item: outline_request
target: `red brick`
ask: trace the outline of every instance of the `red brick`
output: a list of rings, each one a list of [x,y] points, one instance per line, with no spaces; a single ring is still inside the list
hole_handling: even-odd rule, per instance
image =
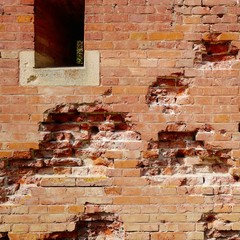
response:
[[[185,0],[184,4],[187,5],[191,5],[189,6],[194,5],[194,6],[197,5],[201,5],[201,3],[202,5],[201,0]]]
[[[29,225],[25,224],[14,224],[12,227],[12,231],[15,232],[27,233],[29,229]]]
[[[135,168],[137,166],[138,162],[137,160],[115,160],[114,163],[114,167],[117,168]]]
[[[21,219],[21,223],[38,223],[38,221],[39,215],[26,215],[20,214],[22,215],[7,215],[3,217],[3,222],[6,223],[19,223],[20,218]]]
[[[22,15],[17,17],[17,22],[22,23],[26,23],[34,21],[33,20],[33,16],[29,15]]]
[[[226,0],[218,0],[220,1],[212,0],[203,0],[202,4],[205,5],[211,5],[209,6],[214,5],[235,5],[235,1],[233,0],[228,0],[230,1]]]
[[[149,33],[148,36],[148,40],[167,40],[165,41],[172,40],[178,40],[183,39],[183,33],[179,32],[165,32],[159,33],[159,32],[157,33]]]
[[[214,228],[238,231],[240,228],[238,223],[240,208],[237,202],[239,193],[237,182],[240,175],[239,126],[239,63],[236,50],[240,48],[238,18],[240,14],[240,9],[235,0],[176,0],[173,5],[169,0],[90,0],[85,2],[84,50],[97,50],[100,54],[100,81],[98,86],[21,86],[19,79],[19,53],[24,50],[34,50],[34,32],[37,28],[34,22],[34,0],[2,0],[0,7],[0,104],[0,146],[1,150],[0,155],[0,196],[4,195],[5,187],[9,187],[10,201],[0,205],[0,233],[7,233],[12,240],[44,239],[49,237],[48,232],[74,232],[78,221],[86,219],[91,226],[90,218],[106,218],[110,222],[116,217],[117,228],[121,229],[123,223],[125,239],[198,240],[202,239]],[[64,155],[57,155],[60,159],[51,159],[51,155],[36,160],[29,152],[29,148],[37,149],[40,141],[40,146],[70,146],[78,134],[74,129],[67,128],[72,139],[58,139],[59,143],[54,143],[54,133],[38,131],[39,122],[48,121],[46,111],[57,110],[59,105],[68,103],[79,104],[79,110],[86,114],[97,109],[105,110],[125,116],[129,130],[138,132],[141,139],[134,140],[125,136],[125,129],[105,129],[97,117],[87,123],[89,127],[85,134],[91,136],[90,142],[86,142],[75,151],[71,150]],[[172,156],[164,156],[164,151],[159,146],[159,133],[163,131],[192,131],[197,133],[194,139],[198,148],[186,149],[193,155],[189,156],[178,153],[176,147],[167,153]],[[182,93],[176,93],[176,82],[168,88],[161,86],[157,90],[161,92],[155,106],[147,103],[149,87],[153,88],[159,76],[169,79],[175,78],[188,84]],[[197,155],[202,151],[211,151],[211,147],[230,152],[221,156],[224,160],[223,171],[231,174],[214,173],[217,159],[213,158],[213,163],[202,161]],[[224,45],[227,58],[216,57],[217,62],[207,62],[210,58],[204,57],[206,41],[211,44]],[[52,166],[35,167],[35,161],[44,161],[48,165],[53,161],[72,162],[63,157],[74,157],[76,152],[84,166]],[[212,213],[217,220],[205,230],[207,213]],[[147,176],[149,168],[164,168],[155,176]],[[172,114],[163,111],[166,107],[172,108]],[[102,116],[107,121],[109,116],[106,111]],[[96,156],[90,152],[95,144]],[[230,222],[225,226],[221,223],[221,219]],[[53,30],[60,30],[57,23]],[[165,163],[163,167],[162,159],[168,158]],[[57,46],[49,46],[50,51]],[[192,142],[186,141],[192,147]],[[28,167],[24,169],[25,161]],[[62,124],[57,121],[53,124]],[[10,194],[16,190],[16,194]]]
[[[175,240],[186,240],[186,234],[184,233],[176,233],[172,232],[174,233],[152,233],[151,236],[152,236],[152,240],[170,240],[168,239]]]
[[[120,197],[115,197],[113,200],[113,204],[122,205],[142,205],[149,204],[150,202],[150,198],[148,197],[142,197],[136,196],[138,197],[132,196],[118,196]]]

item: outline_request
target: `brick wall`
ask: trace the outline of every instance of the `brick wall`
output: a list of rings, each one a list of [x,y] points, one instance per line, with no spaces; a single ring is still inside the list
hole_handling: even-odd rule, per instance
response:
[[[34,50],[34,0],[2,0],[0,4],[0,133],[0,239],[72,239],[193,240],[222,239],[231,240],[240,238],[239,214],[240,210],[239,127],[240,118],[239,109],[239,64],[239,23],[240,7],[237,0],[85,0],[85,50],[99,50],[101,56],[100,69],[101,84],[95,87],[61,86],[54,87],[40,86],[19,86],[18,56],[21,50]]]

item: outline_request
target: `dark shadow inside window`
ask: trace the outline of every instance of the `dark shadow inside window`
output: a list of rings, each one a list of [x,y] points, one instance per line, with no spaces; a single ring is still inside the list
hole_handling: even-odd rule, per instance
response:
[[[35,28],[35,67],[39,68],[48,67],[58,67],[79,66],[83,66],[84,60],[83,52],[84,53],[83,45],[84,47],[84,22],[85,0],[35,0],[35,20],[34,24]]]

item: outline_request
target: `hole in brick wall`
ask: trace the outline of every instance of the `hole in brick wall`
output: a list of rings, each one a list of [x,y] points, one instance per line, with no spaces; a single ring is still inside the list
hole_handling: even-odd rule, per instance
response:
[[[239,231],[229,230],[211,230],[213,229],[205,231],[204,239],[207,240],[211,239],[218,240],[239,240],[240,238]]]
[[[142,160],[140,160],[138,166],[142,169],[143,175],[171,175],[179,173],[181,174],[196,173],[228,173],[230,167],[233,166],[228,162],[231,158],[229,149],[221,149],[208,146],[206,148],[204,141],[200,141],[196,140],[196,136],[198,132],[198,130],[194,131],[188,132],[187,131],[181,132],[171,132],[167,131],[159,132],[158,137],[159,141],[153,141],[149,142],[147,151],[143,153]]]
[[[231,41],[225,41],[213,42],[203,41],[203,45],[205,46],[206,51],[202,53],[202,61],[206,62],[208,61],[213,62],[230,60],[235,59],[238,53],[238,49],[235,47],[231,45]]]
[[[94,135],[98,134],[99,132],[99,128],[97,126],[93,126],[91,129],[91,134]]]
[[[219,62],[224,61],[233,60],[237,58],[239,50],[237,47],[232,44],[232,41],[226,40],[219,40],[220,33],[218,33],[213,34],[209,34],[205,36],[201,43],[196,43],[194,48],[196,49],[195,63],[215,62]]]
[[[239,181],[240,177],[236,175],[233,175],[233,179],[237,182]]]
[[[85,240],[86,238],[91,239],[96,239],[102,237],[102,238],[111,237],[116,239],[122,235],[121,230],[122,232],[122,223],[115,219],[114,215],[113,214],[105,213],[107,214],[100,213],[102,214],[96,214],[92,215],[84,216],[84,220],[79,221],[77,225],[79,239]]]
[[[202,219],[202,221],[209,223],[211,223],[216,220],[216,214],[212,213],[206,213],[208,214],[203,214]]]
[[[74,231],[70,232],[56,232],[45,235],[42,239],[47,240],[53,239],[66,240],[86,240],[86,239],[90,240],[105,239],[113,239],[117,240],[124,239],[124,234],[123,225],[114,214],[110,213],[104,213],[100,213],[92,214],[87,214],[83,216],[76,222],[76,226]]]
[[[229,220],[232,218],[227,219],[227,215],[223,216],[223,217],[219,214],[211,212],[212,213],[207,213],[203,214],[201,221],[202,222],[203,222],[205,226],[204,235],[204,240],[214,239],[215,240],[238,240],[240,239],[240,235],[239,231],[235,230],[232,230],[232,226],[233,222]],[[231,214],[228,215],[231,216]]]
[[[42,132],[43,138],[39,145],[39,149],[27,151],[15,151],[13,157],[6,159],[0,159],[0,202],[4,202],[18,190],[21,184],[27,183],[31,182],[35,174],[61,174],[72,173],[72,168],[85,168],[85,175],[97,174],[104,175],[108,167],[112,167],[114,159],[108,153],[114,150],[120,151],[125,149],[126,140],[128,142],[141,140],[141,136],[138,132],[131,131],[131,123],[125,120],[127,113],[110,112],[103,108],[97,103],[92,104],[75,104],[59,105],[54,108],[47,111],[44,120],[39,126],[39,131]],[[81,175],[84,171],[79,170]]]
[[[0,233],[0,240],[9,240],[8,234],[6,233]]]
[[[163,106],[163,108],[162,112],[166,114],[170,114],[178,112],[178,106],[176,105],[181,105],[186,103],[187,101],[188,103],[187,97],[186,90],[188,87],[188,80],[180,73],[176,73],[169,76],[158,77],[156,81],[149,87],[148,92],[146,96],[146,101],[149,106]]]
[[[34,23],[35,31],[35,67],[41,68],[42,67],[51,67],[70,66],[83,65],[83,52],[84,30],[84,16],[85,0],[51,0],[45,1],[39,0],[35,0],[34,4],[35,10],[35,19]]]
[[[224,14],[218,14],[216,15],[220,18],[223,18]]]

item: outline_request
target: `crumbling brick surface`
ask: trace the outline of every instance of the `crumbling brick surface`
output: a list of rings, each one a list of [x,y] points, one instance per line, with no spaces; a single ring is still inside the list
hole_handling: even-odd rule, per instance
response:
[[[204,141],[199,141],[195,139],[204,132],[196,130],[192,132],[159,132],[158,136],[159,140],[157,141],[153,141],[148,144],[148,150],[143,153],[143,159],[139,163],[139,167],[143,168],[143,175],[157,175],[161,174],[168,175],[176,174],[205,173],[228,173],[231,166],[234,166],[234,161],[231,161],[231,149],[227,149],[215,148],[211,146],[205,144]]]
[[[187,92],[189,81],[187,78],[184,78],[181,73],[175,73],[170,76],[168,76],[158,77],[156,81],[149,87],[146,99],[147,104],[151,107],[158,106],[162,106],[162,113],[169,114],[179,113],[180,111],[179,107],[182,105],[191,103],[191,99],[188,94]]]
[[[76,222],[73,224],[75,228],[73,231],[60,232],[56,232],[44,235],[41,236],[41,239],[48,240],[52,239],[67,240],[83,240],[87,239],[91,240],[100,239],[119,239],[119,240],[124,238],[123,232],[122,223],[118,221],[117,217],[114,216],[114,214],[98,212],[93,214],[86,214],[76,218]]]
[[[138,144],[141,138],[140,134],[131,130],[131,123],[125,120],[127,114],[109,112],[96,103],[92,104],[76,104],[60,105],[46,112],[45,120],[41,123],[39,129],[43,135],[43,139],[39,144],[39,149],[27,151],[15,151],[11,158],[1,160],[1,198],[1,202],[5,201],[19,189],[20,185],[24,183],[28,184],[40,182],[35,176],[40,174],[57,175],[65,174],[78,176],[107,176],[107,168],[112,168],[114,163],[114,158],[110,157],[112,152],[117,151],[119,156],[123,155],[123,151],[126,147],[126,143]]]
[[[100,76],[99,86],[70,86],[20,86],[19,81],[19,58],[21,50],[35,50],[34,25],[48,20],[34,21],[34,0],[1,0],[0,7],[0,179],[0,239],[21,240],[61,239],[75,239],[178,240],[235,240],[240,238],[239,214],[240,210],[239,185],[240,175],[239,86],[240,8],[238,0],[110,0],[85,0],[84,50],[99,52]],[[45,38],[38,38],[38,43],[52,51],[60,49]],[[58,77],[52,78],[48,68],[42,69],[51,81],[58,82]],[[61,25],[55,24],[50,28],[56,31],[63,29]],[[76,10],[66,3],[67,12]],[[65,14],[66,7],[61,7],[61,14]],[[71,20],[64,16],[60,22]],[[62,62],[68,58],[61,53]],[[57,11],[50,6],[48,11]],[[74,29],[73,33],[80,32]]]
[[[228,40],[221,40],[221,33],[214,33],[210,34],[206,34],[203,38],[201,43],[195,45],[195,49],[200,49],[196,53],[195,63],[198,64],[202,64],[210,62],[218,62],[225,61],[236,60],[238,56],[238,48],[231,43],[234,41]]]
[[[234,239],[238,240],[240,237],[239,232],[238,230],[234,230],[234,226],[236,223],[236,217],[235,219],[231,217],[230,216],[230,215],[225,213],[221,213],[217,214],[213,212],[209,213],[207,213],[202,215],[202,220],[205,226],[204,239],[214,239],[219,240],[224,239],[229,240]]]

